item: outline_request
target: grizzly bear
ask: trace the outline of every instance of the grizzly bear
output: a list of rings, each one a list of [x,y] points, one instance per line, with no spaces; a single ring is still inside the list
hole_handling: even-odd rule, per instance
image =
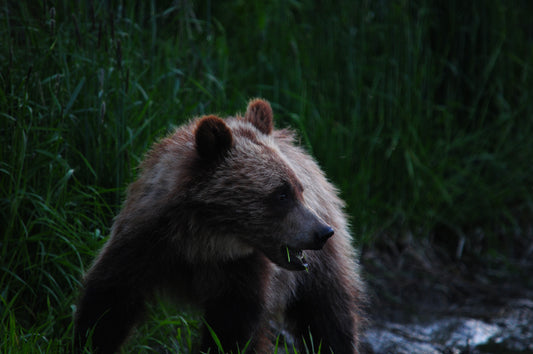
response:
[[[259,98],[249,102],[245,115],[222,119],[213,115],[195,119],[154,145],[140,166],[140,176],[129,188],[123,209],[114,221],[109,239],[84,278],[82,291],[75,316],[75,346],[79,351],[91,342],[93,352],[108,353],[117,351],[143,313],[146,301],[152,298],[155,290],[163,290],[176,300],[197,306],[202,312],[205,323],[212,329],[225,351],[270,353],[279,333],[289,333],[289,344],[300,350],[305,348],[344,354],[358,352],[363,322],[364,289],[341,200],[316,163],[295,141],[295,134],[288,129],[274,130],[272,109],[269,103]],[[218,351],[210,331],[204,329],[200,351]]]

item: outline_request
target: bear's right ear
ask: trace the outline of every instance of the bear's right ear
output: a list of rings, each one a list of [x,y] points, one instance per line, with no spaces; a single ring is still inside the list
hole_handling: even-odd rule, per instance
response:
[[[201,157],[209,161],[217,160],[224,157],[233,144],[233,139],[231,131],[224,121],[220,118],[213,115],[203,117],[199,121],[195,133],[196,149]]]
[[[247,108],[245,115],[245,120],[253,124],[258,130],[267,135],[271,134],[273,127],[273,113],[272,109],[270,105],[267,101],[262,99],[257,98],[250,101]]]

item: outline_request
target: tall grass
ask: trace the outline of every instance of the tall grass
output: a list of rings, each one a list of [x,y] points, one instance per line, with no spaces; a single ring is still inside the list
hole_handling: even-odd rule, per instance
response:
[[[414,230],[420,238],[439,227],[467,237],[469,229],[480,228],[486,232],[489,252],[507,245],[493,230],[519,230],[523,222],[531,219],[533,186],[533,115],[532,96],[533,30],[529,16],[533,6],[529,1],[514,2],[512,6],[502,0],[436,2],[423,0],[413,1],[337,2],[289,1],[251,2],[178,1],[166,6],[153,1],[7,2],[0,4],[0,268],[0,352],[54,352],[66,349],[71,342],[71,318],[81,275],[103,242],[122,200],[124,187],[135,177],[135,167],[154,139],[192,116],[216,112],[222,115],[244,110],[248,98],[262,96],[273,102],[277,125],[298,128],[302,140],[342,192],[356,237],[368,243],[376,233]],[[164,306],[153,309],[164,322],[148,323],[130,345],[130,350],[164,349],[190,351],[196,336],[197,320],[180,317]]]

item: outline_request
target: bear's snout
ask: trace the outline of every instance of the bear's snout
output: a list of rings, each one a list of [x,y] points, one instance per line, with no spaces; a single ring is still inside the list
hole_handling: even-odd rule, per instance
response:
[[[296,249],[309,250],[318,250],[322,249],[324,245],[334,234],[333,228],[320,218],[317,214],[307,207],[303,205],[298,205],[292,212],[288,218],[294,222],[290,224],[290,228],[286,234],[289,235],[293,235],[290,240],[287,241],[288,245]]]
[[[323,241],[324,242],[332,236],[333,236],[334,232],[334,231],[330,226],[326,225],[325,225],[317,232],[315,236],[319,241]]]
[[[322,248],[328,239],[333,236],[334,232],[334,231],[329,225],[323,224],[324,225],[320,225],[314,233],[314,247],[310,248],[318,250]]]

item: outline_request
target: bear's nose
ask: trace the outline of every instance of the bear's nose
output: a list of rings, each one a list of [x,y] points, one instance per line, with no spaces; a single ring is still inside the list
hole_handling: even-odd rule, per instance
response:
[[[324,225],[318,231],[316,236],[319,241],[324,243],[334,234],[334,230],[329,226],[328,225]]]

